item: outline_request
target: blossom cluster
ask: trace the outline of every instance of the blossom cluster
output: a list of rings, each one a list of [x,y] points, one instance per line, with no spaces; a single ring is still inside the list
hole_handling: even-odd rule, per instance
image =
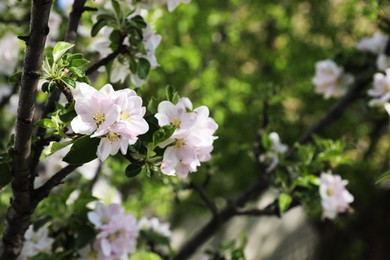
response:
[[[18,260],[24,260],[43,252],[49,252],[54,241],[54,239],[48,236],[48,225],[45,225],[37,230],[38,231],[34,231],[33,226],[34,225],[30,225],[24,236],[25,240],[21,253],[18,258]]]
[[[318,61],[315,66],[316,68],[315,75],[312,80],[312,82],[315,86],[315,92],[323,95],[325,99],[332,97],[339,97],[345,94],[348,88],[354,81],[354,77],[348,73],[344,73],[344,69],[336,64],[333,60],[326,60]]]
[[[138,231],[139,231],[136,219],[132,214],[125,214],[123,209],[120,205],[116,204],[105,205],[101,203],[97,203],[94,211],[88,212],[88,220],[97,228],[98,232],[96,239],[93,245],[93,249],[98,253],[98,259],[103,259],[107,260],[114,259],[128,259],[129,254],[135,251],[137,243]]]
[[[367,51],[377,55],[376,65],[378,69],[383,71],[390,67],[390,57],[385,54],[385,50],[387,45],[389,41],[389,36],[381,32],[377,32],[371,37],[366,37],[361,40],[357,43],[356,48],[361,51]]]
[[[159,126],[171,125],[176,128],[172,136],[166,141],[160,144],[161,149],[166,147],[163,158],[161,169],[164,174],[178,176],[182,178],[186,178],[190,172],[195,172],[200,163],[212,159],[210,154],[213,149],[213,142],[216,138],[214,134],[218,127],[216,123],[209,115],[209,110],[205,105],[194,109],[191,102],[188,98],[181,98],[176,104],[166,101],[162,101],[158,107],[158,112],[155,116],[158,120]]]
[[[320,183],[319,192],[322,200],[321,203],[323,211],[323,218],[333,219],[340,213],[346,212],[349,207],[349,204],[353,202],[354,198],[345,187],[348,183],[348,181],[343,179],[338,175],[333,175],[329,172],[325,173],[322,173],[320,177]]]
[[[153,217],[149,219],[145,217],[143,217],[139,220],[138,225],[141,230],[149,231],[164,237],[170,238],[172,234],[169,225],[169,223],[161,223],[158,218],[154,217]]]
[[[109,83],[99,90],[97,90],[85,83],[79,83],[75,91],[75,110],[77,115],[71,122],[71,126],[74,132],[77,133],[101,138],[98,148],[97,153],[98,158],[103,161],[110,155],[115,155],[120,150],[123,154],[127,154],[128,145],[134,144],[138,140],[138,136],[147,132],[149,128],[148,124],[143,117],[146,111],[145,107],[142,106],[142,99],[133,90],[125,89],[115,91]]]

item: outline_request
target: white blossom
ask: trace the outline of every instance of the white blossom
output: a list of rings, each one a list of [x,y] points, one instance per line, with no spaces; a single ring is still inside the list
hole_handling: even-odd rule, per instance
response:
[[[312,82],[315,86],[315,93],[323,94],[325,99],[332,97],[339,97],[345,94],[349,86],[354,82],[354,78],[351,74],[345,73],[343,68],[338,66],[334,61],[330,60],[324,60],[316,63],[316,70],[314,78],[313,77]]]
[[[348,183],[348,181],[344,180],[343,181],[339,175],[332,175],[330,171],[326,173],[322,173],[320,179],[320,184],[319,191],[321,198],[321,203],[323,211],[323,218],[334,219],[338,213],[342,213],[346,211],[350,207],[349,204],[353,202],[354,198],[348,191],[345,187]]]

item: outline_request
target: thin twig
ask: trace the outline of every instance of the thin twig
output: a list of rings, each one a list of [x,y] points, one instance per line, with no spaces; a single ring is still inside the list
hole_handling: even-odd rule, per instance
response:
[[[205,192],[202,187],[198,186],[197,184],[192,181],[191,181],[189,185],[189,187],[196,191],[198,191],[197,192],[207,207],[212,213],[215,216],[219,215],[218,214],[218,210],[216,206],[213,201],[211,201]]]
[[[126,49],[126,45],[120,44],[116,50],[112,53],[98,61],[94,64],[89,67],[86,71],[86,75],[90,75],[101,67],[106,65],[111,61],[115,59],[119,54],[123,53]]]
[[[44,185],[37,189],[33,191],[33,197],[32,199],[34,204],[36,205],[45,198],[47,197],[52,189],[62,183],[65,178],[69,175],[76,169],[82,165],[67,165],[66,167],[60,170],[49,179]]]

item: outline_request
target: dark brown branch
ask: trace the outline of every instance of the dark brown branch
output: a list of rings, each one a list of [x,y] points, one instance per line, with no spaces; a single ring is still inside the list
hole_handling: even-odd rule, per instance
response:
[[[62,183],[65,178],[69,175],[76,169],[82,165],[69,165],[59,171],[53,176],[42,186],[33,192],[33,201],[34,205],[36,205],[45,198],[47,197],[52,189]]]
[[[202,187],[198,186],[196,183],[192,182],[190,182],[189,187],[197,192],[207,207],[212,213],[215,216],[219,215],[218,214],[218,210],[213,201],[211,201],[205,192]]]
[[[78,1],[74,1],[70,15],[70,19],[68,25],[67,34],[66,32],[65,40],[66,42],[75,43],[77,35],[77,31],[82,14],[85,10],[84,6],[86,2],[86,0],[76,0]]]
[[[118,47],[114,52],[103,58],[94,64],[89,67],[86,71],[86,75],[90,75],[101,67],[106,65],[111,61],[115,59],[119,54],[123,53],[126,49],[126,45],[121,44]]]
[[[242,208],[246,203],[262,194],[267,189],[269,181],[268,180],[270,173],[265,174],[265,165],[257,159],[258,166],[262,173],[254,185],[250,187],[228,204],[217,216],[213,216],[209,222],[205,225],[192,237],[185,243],[174,258],[174,260],[182,260],[187,259],[202,245],[218,231],[221,226],[227,222],[233,217],[237,215],[241,215],[237,209]],[[356,81],[352,88],[348,91],[344,97],[339,100],[320,121],[307,131],[299,141],[302,143],[310,141],[312,137],[312,135],[321,131],[335,121],[350,104],[359,97],[361,90],[370,82],[373,71],[370,70],[360,76]],[[255,147],[255,155],[258,159],[258,147]],[[289,155],[295,154],[295,149],[289,150]],[[251,212],[255,215],[255,210]]]
[[[34,0],[32,4],[29,37],[29,41],[27,47],[24,62],[24,66],[21,83],[20,97],[18,107],[15,134],[15,141],[12,168],[13,177],[12,186],[12,195],[11,204],[8,209],[2,241],[3,243],[0,254],[0,259],[14,259],[20,254],[23,244],[23,236],[30,223],[30,218],[33,211],[33,206],[31,202],[31,194],[33,187],[30,174],[30,167],[31,141],[33,126],[33,120],[38,81],[40,76],[40,70],[42,65],[43,55],[46,37],[48,33],[48,22],[52,1],[48,0]]]
[[[258,208],[252,209],[247,209],[243,210],[239,209],[236,209],[235,215],[240,216],[253,216],[257,217],[262,216],[275,216],[280,217],[279,210],[278,208],[273,205],[271,207],[267,207],[263,209],[256,209]]]
[[[59,90],[63,93],[66,98],[69,104],[70,103],[74,102],[74,100],[73,95],[70,89],[60,80],[56,80],[56,84]]]

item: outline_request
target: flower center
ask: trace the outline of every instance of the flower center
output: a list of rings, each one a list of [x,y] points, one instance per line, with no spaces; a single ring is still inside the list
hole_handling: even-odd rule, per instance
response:
[[[129,121],[130,117],[130,114],[125,112],[121,112],[120,115],[120,119],[125,121]]]
[[[119,141],[120,137],[120,136],[111,131],[108,131],[107,136],[107,137],[111,142],[115,142]]]
[[[102,124],[105,120],[105,114],[100,112],[97,112],[93,117],[93,118],[98,126]]]
[[[177,128],[180,128],[181,121],[176,118],[173,118],[171,121],[172,125],[173,125]]]
[[[179,149],[185,145],[185,143],[183,139],[178,139],[177,141],[176,139],[175,146],[175,147]]]
[[[328,188],[326,191],[326,193],[328,196],[332,196],[334,192],[332,188]]]

